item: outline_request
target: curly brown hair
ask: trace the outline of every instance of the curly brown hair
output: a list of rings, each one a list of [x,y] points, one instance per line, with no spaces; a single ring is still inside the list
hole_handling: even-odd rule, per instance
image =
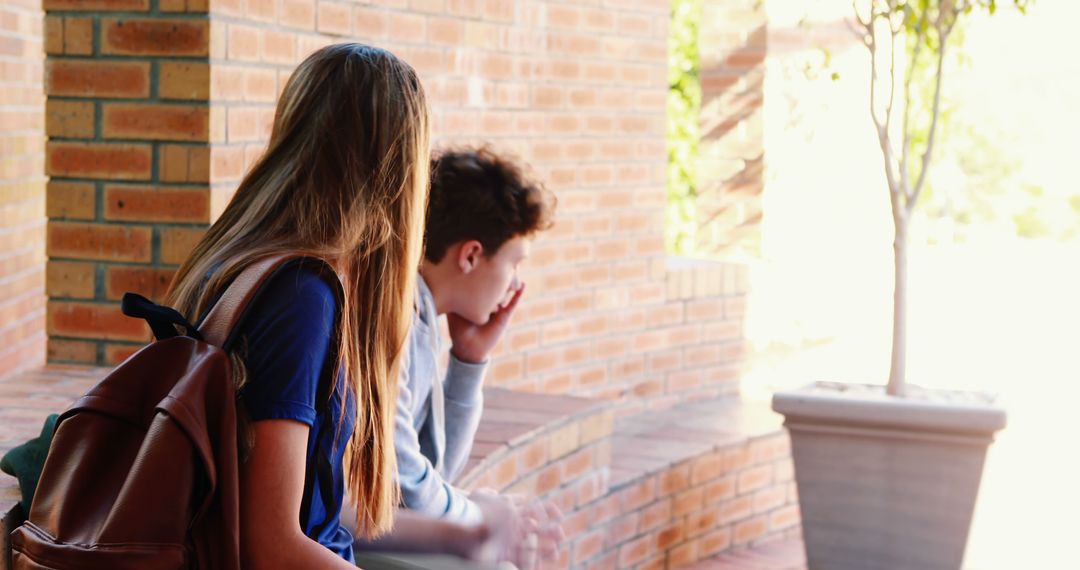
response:
[[[486,147],[476,149],[466,148],[444,150],[433,157],[431,165],[431,183],[425,239],[425,259],[436,264],[443,258],[451,245],[466,240],[478,240],[483,247],[486,256],[494,255],[505,242],[517,236],[528,236],[552,226],[556,198],[539,181],[529,177],[519,163]]]

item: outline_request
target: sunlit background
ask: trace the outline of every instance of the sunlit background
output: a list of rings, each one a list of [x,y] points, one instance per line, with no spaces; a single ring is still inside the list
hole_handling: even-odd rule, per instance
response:
[[[1009,425],[990,450],[965,565],[966,569],[1080,568],[1080,555],[1072,542],[1080,526],[1080,471],[1072,409],[1080,400],[1080,247],[1080,58],[1072,34],[1080,16],[1080,2],[1041,0],[1025,16],[1009,8],[971,17],[945,76],[945,121],[928,190],[913,226],[910,259],[909,382],[923,386],[991,391],[1009,411]],[[852,10],[848,1],[766,1],[769,33],[764,112],[765,173],[760,255],[751,259],[752,294],[746,319],[753,357],[743,390],[750,397],[767,398],[773,391],[823,379],[884,384],[888,373],[892,292],[892,225],[880,154],[868,115],[868,55],[853,37],[843,40],[837,32]]]

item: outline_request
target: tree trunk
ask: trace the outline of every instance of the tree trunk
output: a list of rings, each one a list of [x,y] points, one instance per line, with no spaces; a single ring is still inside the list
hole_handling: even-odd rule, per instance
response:
[[[894,247],[894,290],[892,348],[890,371],[887,389],[887,394],[894,396],[904,396],[905,392],[906,368],[907,266],[907,232],[908,220],[906,216],[895,216],[894,221],[895,230]]]

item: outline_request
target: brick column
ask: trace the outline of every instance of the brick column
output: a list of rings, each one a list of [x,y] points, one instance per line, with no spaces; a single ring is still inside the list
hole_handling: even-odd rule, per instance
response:
[[[44,321],[45,299],[43,282],[45,267],[44,238],[45,221],[44,212],[45,179],[43,174],[44,100],[40,87],[42,68],[42,18],[40,0],[4,0],[0,5],[0,376],[42,363],[45,351]]]
[[[46,174],[50,177],[47,192],[47,230],[48,356],[52,362],[111,363],[121,360],[150,338],[145,324],[120,314],[118,302],[124,291],[136,291],[156,300],[162,296],[176,267],[191,246],[191,237],[210,222],[209,163],[209,21],[204,0],[44,0],[47,53],[44,82],[47,96]]]

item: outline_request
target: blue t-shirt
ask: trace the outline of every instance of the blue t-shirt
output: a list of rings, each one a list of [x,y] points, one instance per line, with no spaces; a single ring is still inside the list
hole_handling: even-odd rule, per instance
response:
[[[301,422],[310,427],[307,451],[307,464],[315,460],[316,438],[321,433],[321,447],[331,464],[333,497],[327,502],[320,491],[326,483],[316,477],[308,520],[300,521],[305,534],[310,536],[312,529],[321,526],[322,530],[316,538],[322,544],[348,561],[353,562],[353,536],[341,524],[340,518],[344,495],[343,454],[355,422],[355,402],[340,373],[336,376],[337,384],[326,413],[321,414],[316,400],[338,308],[335,293],[330,284],[313,268],[292,262],[272,277],[247,314],[240,328],[241,340],[237,346],[243,355],[249,377],[239,396],[251,420],[287,419]],[[346,394],[345,417],[339,431],[338,423],[342,416],[341,394]]]

